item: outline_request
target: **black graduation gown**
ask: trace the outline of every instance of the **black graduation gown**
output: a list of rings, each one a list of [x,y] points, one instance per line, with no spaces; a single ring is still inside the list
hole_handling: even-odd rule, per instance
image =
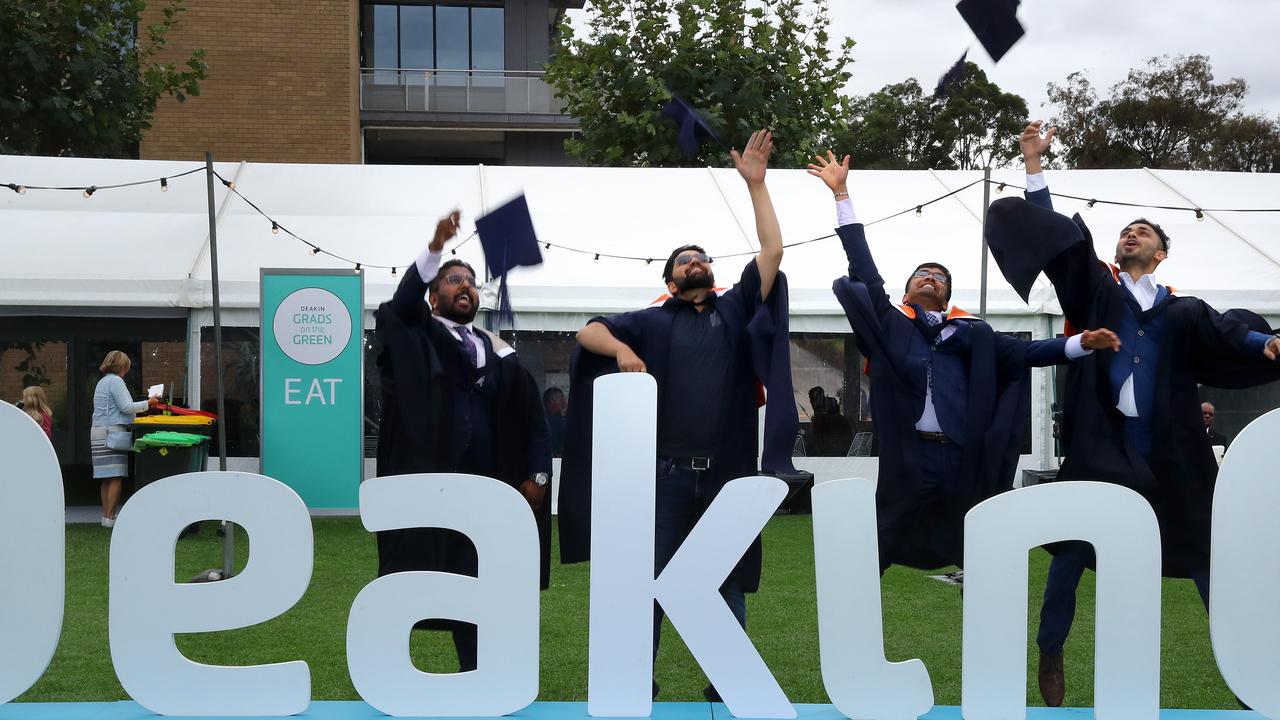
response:
[[[914,427],[924,409],[925,388],[913,379],[908,368],[909,345],[926,342],[914,322],[888,300],[883,281],[868,249],[862,224],[848,224],[837,229],[850,262],[849,276],[838,278],[832,287],[847,316],[870,367],[872,415],[880,450],[876,497],[881,565],[898,564],[925,569],[963,563],[963,522],[966,512],[979,502],[1011,488],[1024,435],[1024,419],[1028,409],[1027,366],[1041,366],[1065,361],[1062,341],[1020,341],[997,333],[984,321],[967,318],[969,338],[966,417],[960,468],[924,468],[920,466],[922,441]],[[926,474],[944,475],[939,494],[923,499],[919,489]]]
[[[1147,312],[1165,314],[1155,380],[1151,463],[1125,439],[1124,417],[1116,408],[1109,373],[1112,362],[1125,360],[1112,352],[1096,352],[1069,365],[1061,435],[1065,459],[1057,477],[1062,480],[1091,480],[1117,483],[1138,491],[1149,500],[1159,520],[1165,576],[1181,578],[1208,567],[1212,496],[1218,468],[1204,429],[1197,383],[1226,388],[1244,388],[1280,379],[1280,364],[1248,351],[1244,342],[1248,331],[1270,332],[1265,320],[1248,311],[1234,310],[1222,315],[1198,298],[1170,295]],[[1076,328],[1119,327],[1126,308],[1126,292],[1096,254],[1091,236],[1079,214],[1070,219],[1020,198],[1005,198],[991,204],[985,228],[986,240],[1005,277],[1025,299],[1034,280],[1042,270],[1052,282],[1067,320]]]
[[[478,371],[471,367],[458,341],[432,315],[423,298],[426,288],[414,265],[409,265],[392,301],[382,304],[375,313],[377,337],[383,348],[377,362],[382,382],[383,416],[379,433],[377,472],[379,476],[432,472],[473,472],[464,466],[458,439],[466,432],[466,420],[457,414],[459,399],[472,390],[475,380],[483,373],[483,390],[491,397],[489,430],[493,451],[490,475],[516,488],[536,472],[550,473],[552,468],[548,429],[538,385],[513,353],[498,357],[486,333],[478,333],[486,347],[486,366]],[[429,528],[378,532],[379,576],[401,571],[434,570],[476,575],[475,546],[455,531]],[[549,586],[550,558],[551,499],[549,486],[546,500],[535,514],[539,533],[542,589]]]
[[[790,455],[799,427],[791,380],[786,276],[779,272],[767,300],[760,300],[760,276],[754,259],[747,264],[738,283],[727,294],[712,300],[731,330],[734,356],[737,360],[730,383],[726,421],[709,474],[717,488],[734,479],[761,474],[797,477]],[[559,525],[562,562],[571,563],[590,560],[591,442],[594,379],[617,370],[616,362],[578,347],[571,358],[569,402],[559,498]],[[668,369],[671,328],[675,312],[675,299],[661,306],[590,320],[606,325],[616,338],[627,344],[642,358],[661,389]],[[748,593],[758,589],[761,558],[760,540],[758,536],[731,575]],[[763,454],[757,467],[757,379],[766,386],[767,396]]]

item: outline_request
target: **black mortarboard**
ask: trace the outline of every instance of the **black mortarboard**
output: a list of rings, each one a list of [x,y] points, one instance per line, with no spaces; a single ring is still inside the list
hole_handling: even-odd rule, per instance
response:
[[[678,125],[677,146],[686,157],[694,157],[698,154],[701,143],[704,139],[710,139],[723,147],[723,143],[703,117],[679,95],[668,90],[672,99],[663,106],[661,112],[664,118],[670,120]]]
[[[506,281],[506,273],[514,267],[540,265],[542,258],[525,197],[523,194],[476,220],[476,226],[490,274],[499,277],[499,322],[510,322],[513,317]]]
[[[1072,245],[1082,242],[1092,244],[1091,233],[1078,214],[1070,218],[1020,198],[1002,198],[990,204],[984,224],[984,239],[1003,275],[1023,300],[1027,301],[1034,282],[1047,265]]]
[[[1019,0],[959,0],[956,7],[979,41],[994,61],[998,62],[1017,41],[1023,36],[1025,31],[1016,16]]]
[[[963,76],[967,54],[967,49],[955,64],[941,76],[934,91],[934,97],[940,99],[945,97],[949,94],[949,90],[951,86],[961,81]]]

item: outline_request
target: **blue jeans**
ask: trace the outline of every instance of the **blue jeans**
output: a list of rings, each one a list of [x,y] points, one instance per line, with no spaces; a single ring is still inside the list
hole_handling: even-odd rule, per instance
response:
[[[663,570],[714,498],[719,486],[709,478],[710,473],[673,464],[669,459],[659,458],[657,462],[654,567],[655,577]],[[746,628],[746,607],[745,592],[731,577],[720,587],[720,592],[730,610],[741,626]],[[661,631],[661,625],[664,614],[659,604],[654,602],[653,657],[657,657]]]
[[[1050,566],[1043,599],[1037,641],[1040,651],[1046,655],[1059,656],[1063,654],[1065,642],[1074,619],[1077,588],[1086,566],[1094,562],[1094,550],[1090,544],[1078,541],[1067,543],[1053,559]],[[1209,599],[1209,574],[1207,568],[1192,572],[1192,578],[1207,610]]]

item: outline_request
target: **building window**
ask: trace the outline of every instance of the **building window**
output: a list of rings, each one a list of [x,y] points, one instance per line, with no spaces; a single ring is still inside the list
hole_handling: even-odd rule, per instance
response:
[[[505,66],[504,10],[500,7],[477,7],[442,5],[365,4],[362,9],[362,66],[368,68],[418,70],[438,69],[463,71],[476,70],[503,70]],[[465,73],[459,73],[451,82],[461,85],[465,83]],[[388,77],[395,78],[397,73],[389,73]],[[444,77],[436,81],[445,85]]]

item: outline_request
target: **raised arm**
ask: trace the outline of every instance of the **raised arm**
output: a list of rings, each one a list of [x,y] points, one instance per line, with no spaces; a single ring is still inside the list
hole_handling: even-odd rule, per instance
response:
[[[889,304],[883,281],[867,244],[863,227],[857,220],[852,201],[847,188],[847,178],[850,158],[847,154],[839,163],[832,152],[828,150],[827,157],[815,156],[815,163],[808,165],[810,175],[820,178],[832,193],[836,205],[838,226],[837,233],[843,245],[849,265],[848,272],[850,278],[858,280],[867,285],[878,308]]]
[[[1049,127],[1042,136],[1043,121],[1038,120],[1030,123],[1019,137],[1019,145],[1022,152],[1026,173],[1026,199],[1034,204],[1047,209],[1053,209],[1051,196],[1048,190],[1047,183],[1043,177],[1042,156],[1050,147],[1057,128]]]
[[[441,254],[446,242],[456,236],[461,212],[455,210],[438,221],[433,238],[420,256],[406,270],[390,302],[392,309],[403,322],[410,323],[417,322],[422,316],[425,303],[425,295],[430,281],[434,279],[440,265]]]
[[[755,259],[761,280],[760,290],[761,300],[767,300],[778,272],[783,253],[781,233],[779,223],[765,183],[765,176],[769,158],[773,148],[771,131],[761,130],[754,132],[741,154],[734,149],[730,152],[735,166],[747,184],[753,207],[760,249]]]

